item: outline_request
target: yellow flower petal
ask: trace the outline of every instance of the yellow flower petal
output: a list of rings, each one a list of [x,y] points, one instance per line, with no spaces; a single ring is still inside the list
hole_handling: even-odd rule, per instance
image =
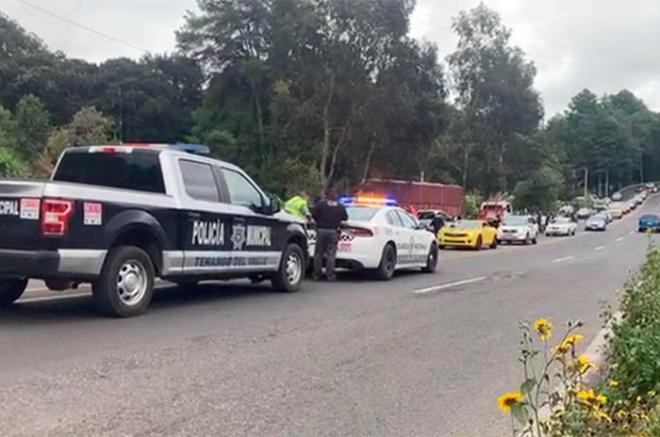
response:
[[[522,394],[519,392],[508,392],[500,396],[497,400],[498,406],[502,412],[507,413],[510,411],[511,407],[521,402],[522,398]]]
[[[543,318],[538,318],[534,324],[534,329],[537,333],[539,337],[542,341],[547,341],[551,336],[553,327],[551,323],[547,320]]]

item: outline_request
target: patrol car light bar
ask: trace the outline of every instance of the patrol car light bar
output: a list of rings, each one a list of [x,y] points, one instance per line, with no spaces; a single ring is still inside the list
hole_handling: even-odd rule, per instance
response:
[[[358,206],[356,205],[365,206],[397,206],[397,201],[393,198],[385,196],[381,197],[367,196],[357,196],[355,197],[344,197],[340,198],[340,202],[346,206]]]
[[[113,145],[93,146],[89,147],[89,153],[131,153],[134,148],[170,149],[205,156],[210,155],[210,150],[208,146],[198,144],[184,143],[163,144],[155,143],[126,143],[118,145]]]
[[[210,150],[208,146],[203,145],[199,144],[185,143],[175,143],[168,146],[171,149],[177,150],[194,154],[203,155],[210,155]]]

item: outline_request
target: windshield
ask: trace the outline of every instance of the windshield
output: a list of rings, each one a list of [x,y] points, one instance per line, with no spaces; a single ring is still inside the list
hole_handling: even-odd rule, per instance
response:
[[[483,222],[474,220],[463,220],[454,224],[453,227],[461,229],[477,229],[483,227]]]
[[[656,215],[650,214],[646,214],[648,215],[644,215],[639,219],[642,221],[659,221],[660,219],[660,217]]]
[[[524,216],[509,216],[504,219],[504,223],[502,223],[506,226],[525,226],[528,222],[528,218]]]
[[[367,222],[371,220],[379,210],[379,208],[370,207],[362,206],[351,206],[347,208],[346,207],[348,216],[350,221],[358,221]]]
[[[420,211],[418,214],[419,221],[420,220],[432,220],[436,215],[436,213],[432,211]]]
[[[571,221],[569,218],[565,217],[558,217],[554,219],[553,219],[551,223],[556,224],[563,224],[570,223]]]

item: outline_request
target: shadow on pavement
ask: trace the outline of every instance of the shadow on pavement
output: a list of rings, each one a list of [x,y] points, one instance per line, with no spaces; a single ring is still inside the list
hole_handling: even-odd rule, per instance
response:
[[[256,285],[241,283],[228,283],[204,283],[194,287],[180,287],[176,285],[165,285],[157,288],[147,312],[138,318],[178,308],[183,308],[210,303],[226,302],[238,299],[244,299],[262,295],[277,297],[285,297],[286,293],[280,293],[271,289],[268,282]],[[87,296],[76,296],[68,297],[64,295],[59,299],[34,302],[18,302],[12,307],[5,309],[0,309],[0,326],[10,323],[14,326],[18,324],[29,324],[36,322],[87,321],[93,319],[111,321],[116,319],[99,314],[95,310],[91,294]],[[47,297],[57,297],[56,291]]]

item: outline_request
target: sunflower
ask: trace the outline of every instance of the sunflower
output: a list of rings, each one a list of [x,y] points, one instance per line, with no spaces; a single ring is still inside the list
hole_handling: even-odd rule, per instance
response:
[[[556,352],[563,354],[567,353],[571,347],[573,347],[583,339],[583,335],[578,334],[567,337],[555,348]]]
[[[508,413],[512,407],[520,403],[522,399],[522,394],[519,392],[511,392],[502,394],[497,400],[498,406],[503,413]]]
[[[551,336],[553,327],[551,323],[547,320],[543,318],[539,318],[534,324],[534,329],[537,333],[539,337],[542,341],[547,341]]]
[[[595,402],[597,398],[595,393],[594,393],[593,389],[589,389],[591,390],[581,390],[577,392],[577,397],[578,399],[581,403],[589,405]]]
[[[583,354],[578,357],[576,361],[577,366],[580,374],[584,374],[585,372],[591,368],[595,367],[590,361],[588,357],[587,356]]]

